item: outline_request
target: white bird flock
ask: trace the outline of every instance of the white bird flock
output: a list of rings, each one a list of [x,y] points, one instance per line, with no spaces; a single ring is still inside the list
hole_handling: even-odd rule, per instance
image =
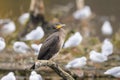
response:
[[[36,73],[36,71],[32,71],[30,77],[29,75],[29,80],[43,80],[41,75]],[[7,75],[3,76],[0,80],[16,80],[16,78],[14,74],[14,72],[9,72]]]
[[[6,44],[4,38],[0,37],[0,51],[2,51],[6,46]]]
[[[87,62],[87,58],[85,57],[80,57],[82,58],[77,58],[69,62],[65,67],[66,69],[75,68],[82,68],[87,64],[86,60]]]
[[[118,67],[114,67],[110,69],[109,69],[105,72],[104,73],[104,74],[109,75],[111,75],[117,78],[120,78],[120,66],[116,66]]]
[[[18,42],[14,42],[13,47],[14,51],[18,53],[27,53],[30,49],[30,47],[24,42],[16,41]]]
[[[92,15],[91,8],[88,6],[83,7],[82,9],[78,10],[77,11],[73,13],[73,17],[76,19],[80,19],[80,20],[88,18]]]
[[[91,55],[89,56],[91,61],[100,63],[104,62],[108,60],[108,56],[112,54],[113,52],[113,44],[109,41],[111,40],[105,39],[101,47],[101,53],[97,52],[94,50],[92,50],[89,54]]]
[[[41,75],[38,74],[34,71],[32,71],[30,76],[29,79],[30,80],[43,80],[41,76]]]
[[[9,73],[1,78],[1,80],[16,80],[16,78],[14,74],[14,72],[9,72]]]
[[[43,29],[39,26],[37,28],[33,30],[25,36],[25,40],[39,40],[44,37],[44,33]]]
[[[105,39],[101,47],[101,52],[98,52],[94,50],[90,51],[89,56],[89,58],[92,62],[97,63],[102,63],[108,60],[108,56],[112,54],[113,52],[113,44],[109,41],[111,40]],[[23,54],[27,53],[32,48],[35,52],[35,55],[38,55],[42,44],[36,45],[38,44],[31,44],[31,48],[27,45],[25,42],[20,41],[16,41],[15,43],[14,41],[13,47],[14,51],[18,53],[23,53]],[[9,19],[5,19],[7,20],[0,19],[0,33],[6,34],[10,34],[14,32],[16,29],[15,23],[11,20]],[[75,32],[72,36],[68,38],[68,39],[65,43],[63,47],[64,48],[75,47],[79,45],[82,42],[83,38],[80,32]],[[44,37],[45,34],[41,26],[37,26],[37,28],[28,33],[24,38],[24,40],[39,40]],[[73,13],[73,17],[78,20],[78,19],[80,20],[89,18],[92,14],[91,9],[89,6],[86,6],[81,9]],[[81,58],[76,58],[69,62],[65,67],[67,69],[76,68],[83,68],[87,63],[87,58],[85,57],[79,57]],[[103,25],[102,26],[101,30],[104,35],[112,35],[113,32],[112,27],[109,21],[105,21]],[[109,75],[111,75],[115,77],[120,78],[120,66],[116,67],[114,67],[110,69],[105,72],[104,73],[104,74]],[[18,18],[20,19],[18,19],[21,25],[24,25],[28,19],[29,19],[30,15],[29,13],[25,13]],[[32,71],[30,77],[29,75],[29,80],[43,80],[41,76],[34,71]],[[16,78],[13,72],[9,72],[9,73],[1,78],[1,80],[16,80]],[[5,49],[6,45],[4,38],[0,37],[0,51],[3,51]]]
[[[29,13],[25,13],[21,15],[18,20],[22,26],[23,25],[27,22],[28,18],[29,20],[30,14]]]
[[[82,37],[80,33],[78,32],[75,33],[75,34],[70,37],[69,38],[65,43],[63,47],[64,48],[73,47],[78,46],[81,42],[83,38]]]
[[[101,29],[102,33],[102,34],[107,35],[112,35],[113,32],[112,27],[112,26],[109,21],[105,21],[103,24]]]
[[[38,55],[41,47],[42,45],[43,44],[36,45],[38,44],[31,44],[32,49],[35,51],[35,55]]]
[[[15,23],[12,21],[8,19],[4,20],[3,19],[3,24],[1,29],[2,33],[7,35],[13,33],[16,29]]]
[[[93,50],[89,53],[91,55],[89,57],[91,61],[96,63],[100,63],[104,62],[108,60],[107,57],[108,56],[105,56],[100,53]]]
[[[109,41],[111,40],[105,39],[103,43],[101,48],[102,52],[103,55],[108,56],[112,54],[113,52],[113,44]]]

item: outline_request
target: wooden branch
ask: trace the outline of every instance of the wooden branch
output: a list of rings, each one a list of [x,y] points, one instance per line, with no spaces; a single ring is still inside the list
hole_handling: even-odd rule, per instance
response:
[[[45,28],[48,23],[45,19],[44,15],[45,11],[44,6],[44,1],[42,0],[31,0],[30,9],[29,8],[30,14],[30,18],[29,19],[24,26],[25,26],[23,30],[22,30],[18,36],[18,40],[19,40],[24,37],[26,37],[24,36],[32,30],[35,29],[38,25],[41,26],[42,26],[43,30]]]
[[[84,0],[76,0],[76,4],[77,10],[79,10],[83,8],[84,6]]]
[[[74,80],[76,79],[72,79],[74,78],[66,72],[58,66],[59,65],[55,63],[55,62],[47,60],[40,60],[35,63],[35,68],[37,68],[43,66],[47,66],[54,70],[57,74],[65,80]]]
[[[43,0],[31,0],[30,9],[31,12],[34,12],[34,14],[32,15],[37,16],[39,14],[40,14],[44,15],[45,11],[44,7],[44,3]]]

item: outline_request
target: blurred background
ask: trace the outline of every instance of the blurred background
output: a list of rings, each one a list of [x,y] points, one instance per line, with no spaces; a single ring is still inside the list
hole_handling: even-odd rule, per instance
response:
[[[119,24],[120,18],[120,4],[119,6],[120,0],[83,0],[83,3],[78,4],[83,6],[82,7],[78,7],[76,3],[77,3],[77,0],[44,0],[44,7],[45,11],[44,16],[45,20],[50,23],[54,22],[54,18],[56,22],[60,22],[59,21],[67,25],[65,29],[67,33],[65,42],[66,41],[67,41],[69,37],[75,33],[75,32],[79,32],[82,36],[82,43],[81,41],[79,45],[73,47],[62,49],[59,56],[55,59],[56,62],[60,64],[60,66],[64,68],[64,64],[65,65],[71,60],[76,58],[77,57],[85,56],[89,58],[89,52],[94,49],[95,50],[100,52],[103,41],[107,38],[110,40],[113,45],[113,54],[108,57],[109,60],[103,64],[100,65],[97,70],[94,70],[93,67],[95,65],[92,65],[89,59],[88,60],[87,68],[79,72],[86,74],[85,75],[81,80],[118,80],[114,77],[108,76],[106,76],[102,73],[104,72],[108,69],[120,65],[120,57],[119,59],[120,53],[120,22]],[[33,54],[35,52],[31,49],[28,53],[24,54],[19,54],[15,52],[12,46],[13,46],[14,42],[18,41],[22,41],[26,42],[29,47],[33,43],[39,44],[45,39],[43,38],[39,40],[24,41],[24,40],[17,39],[19,34],[24,30],[26,26],[24,24],[24,26],[20,24],[18,19],[21,15],[25,13],[30,12],[30,6],[31,0],[0,0],[0,19],[9,19],[13,21],[15,23],[16,29],[13,33],[9,35],[5,35],[0,33],[0,37],[4,37],[6,44],[6,48],[2,51],[0,51],[0,78],[8,73],[8,72],[12,71],[16,74],[17,80],[28,80],[30,73],[29,71],[24,71],[24,67],[32,65],[36,59],[37,56]],[[74,13],[78,10],[82,9],[85,6],[89,6],[89,7],[91,11],[90,16],[84,19],[77,19],[74,17]],[[47,70],[43,69],[36,71],[41,74],[45,80],[62,80],[55,72],[49,69],[48,70],[53,74],[49,74],[48,75]],[[102,33],[102,27],[105,21],[109,21],[110,24],[112,28],[112,32],[107,34],[104,34],[104,30]],[[49,34],[49,30],[45,32],[45,37]],[[107,31],[108,29],[110,27],[107,27]],[[1,30],[1,25],[0,28]]]

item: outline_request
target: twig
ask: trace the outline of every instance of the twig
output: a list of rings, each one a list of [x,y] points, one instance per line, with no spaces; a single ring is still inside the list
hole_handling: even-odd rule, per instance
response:
[[[65,80],[76,80],[74,78],[62,69],[58,66],[59,65],[55,63],[55,62],[47,60],[40,60],[36,62],[35,67],[37,68],[43,66],[48,66],[52,69],[61,77]]]

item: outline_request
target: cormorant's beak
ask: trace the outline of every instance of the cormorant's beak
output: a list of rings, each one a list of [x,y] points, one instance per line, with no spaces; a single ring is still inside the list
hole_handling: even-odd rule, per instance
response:
[[[67,25],[64,24],[60,24],[55,27],[58,29],[59,29]]]

